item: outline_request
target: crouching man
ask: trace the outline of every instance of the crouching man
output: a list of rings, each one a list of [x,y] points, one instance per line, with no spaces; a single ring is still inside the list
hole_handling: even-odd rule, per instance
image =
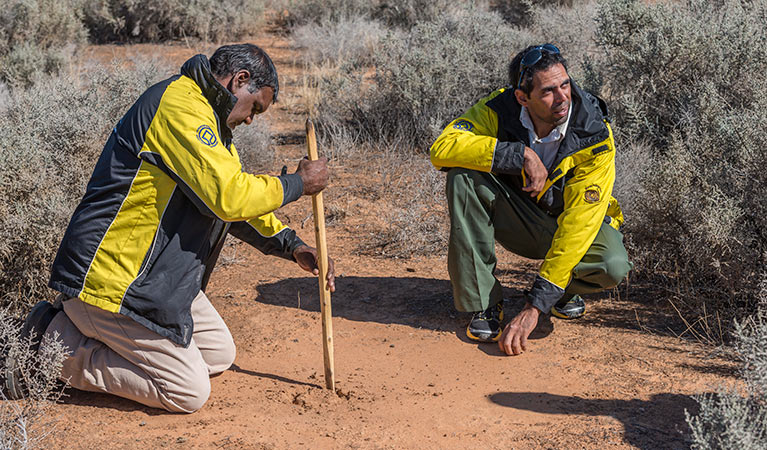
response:
[[[21,334],[50,335],[57,331],[70,352],[60,376],[77,389],[114,394],[155,408],[188,413],[201,409],[210,394],[210,376],[227,370],[235,359],[235,346],[228,328],[203,292],[227,234],[231,234],[266,253],[295,261],[303,269],[317,274],[316,252],[277,219],[272,212],[304,195],[319,193],[328,183],[326,160],[300,162],[296,172],[276,177],[244,173],[231,134],[237,125],[248,125],[277,99],[279,88],[276,70],[269,56],[254,44],[221,46],[209,59],[200,54],[185,62],[179,74],[148,88],[115,127],[98,161],[83,198],[74,213],[53,264],[49,286],[60,292],[60,306],[40,301],[27,317]],[[6,373],[7,390],[12,398],[20,398],[26,393],[20,376],[10,364]],[[331,263],[328,274],[328,285],[334,291],[334,271]]]
[[[554,44],[527,47],[514,57],[509,67],[510,86],[491,93],[446,127],[431,148],[431,162],[439,169],[447,170],[447,196],[451,223],[448,258],[448,266],[456,309],[474,314],[467,328],[467,336],[473,340],[487,342],[498,341],[502,351],[509,355],[522,353],[541,313],[561,318],[571,319],[583,316],[586,307],[580,296],[616,286],[631,268],[619,229],[624,217],[616,200],[611,196],[615,175],[615,148],[604,102],[579,88],[568,75],[566,62]],[[503,302],[501,286],[493,273],[496,266],[495,240],[508,250],[524,257],[543,260],[523,310],[503,328]]]

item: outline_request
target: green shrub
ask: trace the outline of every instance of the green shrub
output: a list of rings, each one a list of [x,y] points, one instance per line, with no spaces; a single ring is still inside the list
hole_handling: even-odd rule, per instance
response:
[[[489,3],[490,9],[498,13],[510,24],[518,26],[529,27],[535,20],[536,10],[541,8],[559,11],[569,10],[573,9],[574,0],[491,0]]]
[[[630,0],[605,0],[599,8],[597,38],[603,56],[593,58],[591,68],[614,112],[619,145],[646,145],[644,171],[627,186],[619,179],[615,190],[633,191],[642,198],[627,208],[626,232],[638,273],[665,285],[675,282],[683,301],[695,309],[713,303],[726,314],[738,316],[753,312],[761,281],[767,280],[767,196],[763,195],[767,176],[762,168],[762,149],[767,146],[767,138],[762,131],[767,125],[767,41],[764,19],[767,15],[767,0],[749,2],[692,0],[680,3],[652,3]]]
[[[725,103],[733,110],[750,109],[756,100],[755,94],[763,93],[765,74],[759,72],[767,66],[766,30],[764,25],[767,3],[762,0],[747,2],[733,1],[689,0],[685,2],[648,4],[634,0],[607,0],[602,4],[598,19],[598,44],[607,55],[601,67],[611,96],[619,108],[615,110],[627,137],[646,136],[659,146],[667,145],[673,132],[686,121],[694,118],[699,100],[710,93],[700,93],[699,88],[710,86],[716,96],[709,98],[709,102]]]
[[[437,21],[441,16],[448,15],[454,10],[468,7],[474,7],[483,6],[478,2],[470,0],[380,0],[378,4],[378,8],[373,17],[390,26],[396,26],[405,29],[409,29],[420,22]]]
[[[72,212],[82,196],[96,160],[112,128],[142,91],[158,78],[158,69],[150,64],[137,64],[131,69],[120,68],[87,70],[84,80],[68,75],[42,78],[30,90],[19,90],[12,93],[4,110],[0,111],[0,161],[0,229],[0,306],[9,306],[14,314],[51,295],[47,287],[49,269]]]
[[[595,39],[596,25],[595,21],[599,9],[597,0],[585,0],[578,3],[575,7],[563,6],[556,2],[540,2],[531,7],[528,30],[540,37],[539,43],[550,42],[558,46],[567,60],[569,73],[581,86],[589,88],[590,82],[585,76],[592,75],[585,70],[591,62],[593,55],[599,51]]]
[[[279,20],[283,26],[293,27],[310,23],[325,25],[332,22],[339,22],[345,19],[359,17],[377,20],[390,27],[397,27],[407,29],[422,21],[431,21],[457,8],[461,8],[476,3],[471,0],[381,0],[368,1],[364,0],[284,0],[277,2],[277,7],[284,11]]]
[[[96,42],[123,42],[134,41],[139,42],[171,40],[185,38],[191,38],[217,42],[235,40],[246,35],[252,35],[265,23],[263,18],[264,10],[263,2],[256,0],[196,0],[186,1],[176,0],[168,1],[146,0],[83,0],[84,22],[90,33],[91,39]]]
[[[687,420],[691,430],[692,448],[698,450],[726,450],[730,449],[749,450],[759,450],[767,448],[767,430],[764,425],[767,421],[767,411],[762,404],[749,397],[744,397],[734,391],[724,390],[718,394],[703,395],[696,397],[700,408],[699,414],[695,416],[688,415]]]
[[[275,162],[276,156],[271,140],[271,132],[268,123],[258,117],[251,125],[242,125],[235,128],[233,140],[237,149],[244,171],[252,173],[265,173],[272,170]]]
[[[344,19],[354,17],[371,17],[375,11],[377,5],[376,1],[358,0],[284,0],[277,1],[275,6],[283,11],[281,15],[281,25],[291,27],[308,24],[325,24],[329,22],[338,22]]]
[[[374,61],[374,54],[381,48],[381,42],[387,34],[382,25],[377,21],[359,16],[347,17],[336,22],[330,21],[323,24],[308,23],[296,27],[292,34],[293,45],[300,49],[304,67],[304,85],[299,91],[300,100],[299,108],[304,109],[311,117],[318,117],[320,109],[325,120],[321,125],[320,138],[328,156],[345,159],[355,152],[358,144],[357,131],[348,126],[346,120],[338,115],[348,116],[366,90],[371,85],[369,75],[367,81],[363,81],[364,75]]]
[[[498,15],[476,9],[456,9],[451,13],[439,17],[433,22],[419,22],[409,33],[387,35],[375,53],[375,76],[372,85],[359,72],[348,70],[340,76],[318,80],[324,93],[318,108],[318,121],[324,136],[332,141],[339,135],[376,146],[389,146],[404,152],[410,152],[414,149],[424,152],[448,122],[459,115],[479,99],[507,83],[506,67],[511,49],[522,48],[533,40],[531,35],[506,25]]]
[[[696,398],[701,410],[695,415],[687,414],[687,421],[691,428],[692,448],[701,450],[728,449],[754,450],[767,448],[767,351],[764,344],[767,340],[767,321],[762,318],[750,319],[736,325],[734,332],[734,344],[742,363],[742,375],[746,385],[746,392],[742,393],[735,389],[723,389],[716,395],[701,395]]]
[[[80,43],[84,41],[86,34],[78,14],[80,0],[10,0],[0,11],[0,80],[12,85],[29,86],[37,73],[54,73],[59,70],[71,48],[67,48],[69,44]]]
[[[53,339],[47,339],[41,344],[39,352],[31,352],[30,347],[30,339],[19,339],[19,324],[4,310],[0,310],[0,352],[3,370],[0,374],[4,377],[8,357],[13,358],[28,396],[22,400],[10,401],[5,397],[5,391],[0,392],[0,449],[25,449],[46,448],[45,444],[48,437],[56,431],[56,422],[49,410],[63,394],[63,387],[58,380],[66,353],[66,349],[56,335]],[[2,378],[3,386],[6,380]]]
[[[315,72],[318,68],[310,65],[325,64],[331,64],[337,66],[345,65],[355,69],[372,64],[375,51],[386,34],[384,27],[380,22],[359,16],[351,16],[328,22],[321,25],[310,23],[298,26],[293,31],[292,36],[294,45],[302,51],[302,58],[307,65],[307,71]]]

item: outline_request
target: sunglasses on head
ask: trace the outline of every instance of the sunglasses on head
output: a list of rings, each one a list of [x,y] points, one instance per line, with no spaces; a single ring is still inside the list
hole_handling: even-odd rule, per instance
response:
[[[520,61],[518,82],[516,88],[521,90],[521,85],[525,71],[530,67],[539,62],[543,56],[544,52],[551,54],[559,54],[560,52],[558,48],[552,44],[548,43],[542,45],[536,46],[527,51],[523,56]]]

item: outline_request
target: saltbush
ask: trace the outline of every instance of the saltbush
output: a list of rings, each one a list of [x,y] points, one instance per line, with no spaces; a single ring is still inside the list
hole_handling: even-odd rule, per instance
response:
[[[479,6],[478,2],[470,0],[380,0],[378,3],[378,8],[373,17],[378,19],[390,26],[395,26],[408,29],[420,22],[435,21],[440,17],[449,14],[452,10],[459,9],[469,6]]]
[[[324,134],[332,140],[337,135],[351,138],[358,142],[394,147],[404,152],[412,152],[414,148],[424,152],[447,123],[467,109],[480,98],[507,83],[506,69],[510,49],[522,48],[533,41],[532,35],[508,26],[497,14],[472,8],[466,9],[455,8],[451,13],[442,15],[429,22],[420,22],[408,33],[387,35],[375,53],[374,63],[375,71],[373,88],[359,72],[349,71],[343,76],[321,80],[324,92],[338,95],[324,95],[318,107],[318,121]]]
[[[272,170],[276,159],[274,148],[272,144],[271,131],[267,121],[257,117],[250,125],[241,125],[235,128],[233,135],[233,141],[237,150],[244,171],[251,173],[264,173]]]
[[[476,3],[471,0],[355,0],[283,0],[276,3],[284,12],[280,17],[281,24],[290,27],[311,23],[322,25],[355,17],[377,20],[389,27],[408,29],[418,22],[431,21],[457,8],[461,8]]]
[[[641,172],[628,187],[619,180],[616,189],[640,197],[627,208],[626,232],[638,274],[676,288],[674,292],[689,306],[700,307],[708,303],[733,316],[753,312],[760,284],[767,280],[767,196],[764,188],[767,176],[762,168],[762,149],[767,146],[767,138],[762,131],[767,125],[767,54],[766,1],[700,0],[672,3],[649,3],[637,0],[603,0],[598,16],[597,41],[603,56],[592,59],[591,71],[599,75],[591,79],[602,81],[601,89],[613,108],[618,139],[622,145],[645,147]]]
[[[293,27],[308,24],[322,25],[331,22],[337,22],[345,18],[356,17],[371,17],[376,9],[376,2],[364,0],[279,0],[274,3],[283,13],[279,15],[282,26]]]
[[[687,421],[691,430],[692,448],[699,450],[731,449],[754,450],[767,448],[767,351],[764,344],[767,340],[767,321],[757,316],[737,324],[733,332],[735,348],[743,364],[741,373],[746,385],[745,393],[733,388],[723,389],[717,394],[700,395],[696,397],[700,411],[694,415],[687,413]]]
[[[94,42],[137,42],[158,41],[191,38],[217,42],[235,40],[243,36],[255,34],[264,23],[264,6],[262,1],[254,0],[232,0],[216,1],[212,0],[170,1],[144,0],[82,0],[84,4],[83,8],[84,22]]]
[[[40,78],[31,89],[13,91],[0,113],[0,164],[0,244],[0,306],[9,306],[14,314],[51,295],[47,285],[50,266],[73,211],[85,190],[86,184],[111,129],[144,89],[159,78],[159,71],[153,64],[138,64],[129,69],[115,66],[109,70],[97,68],[86,71],[83,79],[67,74]]]
[[[529,9],[529,24],[526,28],[539,37],[538,43],[549,42],[553,43],[560,48],[568,63],[568,72],[581,86],[589,90],[593,83],[587,78],[593,75],[586,70],[590,64],[595,54],[599,52],[595,39],[596,25],[595,21],[599,8],[597,0],[580,1],[575,7],[560,6],[558,1],[538,2]]]
[[[0,80],[12,85],[29,86],[34,76],[40,73],[54,73],[58,71],[71,51],[69,45],[83,42],[86,36],[85,30],[78,15],[80,0],[12,0],[0,7]]]
[[[330,63],[338,67],[344,65],[355,68],[372,64],[374,55],[381,41],[385,37],[387,32],[380,22],[360,16],[343,17],[336,21],[329,21],[321,25],[310,23],[298,26],[293,31],[292,36],[294,45],[301,51],[301,57],[307,65],[307,69],[313,72],[318,69],[314,65]]]
[[[535,14],[536,9],[544,8],[556,11],[567,11],[578,8],[573,8],[574,0],[490,0],[489,5],[491,10],[498,13],[509,23],[514,25],[527,27],[536,21]]]
[[[62,395],[64,386],[58,380],[66,353],[66,349],[56,334],[52,339],[46,338],[40,346],[40,352],[33,352],[30,347],[33,336],[23,339],[19,335],[19,324],[4,310],[0,309],[0,365],[3,369],[0,373],[0,378],[5,386],[5,369],[11,357],[15,362],[16,374],[22,382],[26,398],[9,402],[3,389],[0,393],[0,448],[25,450],[46,448],[46,441],[56,430],[56,420],[50,412],[51,408]]]

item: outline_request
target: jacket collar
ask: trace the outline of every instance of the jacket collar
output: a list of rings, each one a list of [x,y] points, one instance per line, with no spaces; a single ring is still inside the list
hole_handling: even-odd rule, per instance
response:
[[[231,142],[232,136],[232,132],[226,125],[226,120],[237,101],[237,97],[232,94],[229,90],[218,82],[212,74],[209,62],[205,55],[198,54],[185,62],[181,68],[181,74],[190,78],[198,85],[213,109],[216,115],[218,123],[219,133],[227,148]]]
[[[572,110],[564,140],[559,150],[554,167],[565,157],[582,148],[589,147],[609,137],[609,131],[603,121],[607,119],[607,107],[603,100],[584,91],[571,79]],[[521,105],[517,102],[513,88],[508,88],[487,103],[487,105],[497,113],[499,121],[499,135],[501,128],[511,138],[530,145],[528,133],[519,120]]]

